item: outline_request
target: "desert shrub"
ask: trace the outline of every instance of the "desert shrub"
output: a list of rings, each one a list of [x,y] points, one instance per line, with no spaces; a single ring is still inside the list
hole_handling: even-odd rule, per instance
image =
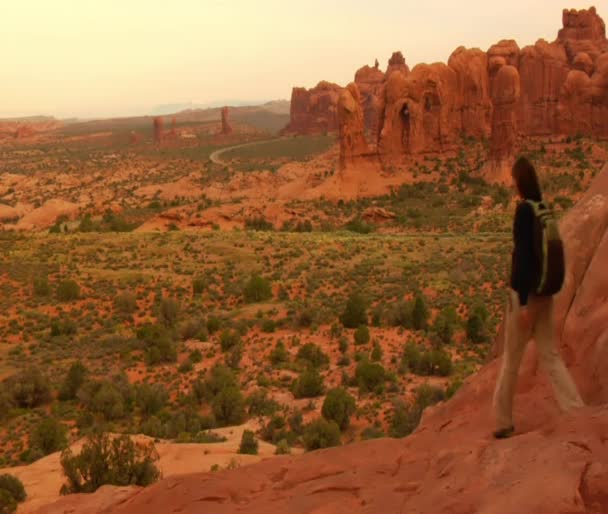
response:
[[[54,452],[61,450],[67,446],[67,427],[53,418],[46,418],[39,423],[34,429],[30,436],[30,447],[41,451],[44,456]]]
[[[172,298],[163,298],[160,304],[159,313],[159,317],[158,315],[159,322],[168,327],[173,327],[177,321],[179,315],[180,309],[179,303],[176,299]]]
[[[313,421],[304,428],[303,438],[305,447],[307,451],[311,451],[330,447],[339,446],[341,443],[341,437],[339,425],[333,421],[328,421],[322,418],[316,419],[318,420]]]
[[[300,347],[296,356],[297,360],[305,362],[308,365],[312,367],[319,367],[326,366],[329,362],[329,358],[321,349],[321,348],[313,343],[308,343]]]
[[[287,440],[286,439],[282,439],[277,443],[275,453],[277,455],[287,455],[291,454],[291,449]]]
[[[0,514],[13,514],[17,509],[17,502],[10,492],[4,489],[0,489]]]
[[[155,365],[164,362],[175,362],[177,359],[177,351],[171,334],[168,329],[160,325],[154,324],[144,324],[136,331],[136,336],[138,340],[143,342],[147,361],[149,365]]]
[[[77,331],[77,326],[75,322],[70,319],[66,319],[56,318],[51,321],[51,327],[50,334],[52,337],[56,337],[64,335],[74,335]]]
[[[234,386],[229,386],[220,391],[213,399],[212,404],[213,412],[218,424],[225,426],[234,425],[238,425],[242,423],[245,417],[245,402],[242,394],[239,388]]]
[[[373,346],[372,351],[370,355],[371,360],[375,362],[377,362],[381,360],[383,355],[382,349],[379,343],[375,342]]]
[[[270,283],[268,280],[258,275],[254,275],[249,280],[245,286],[243,292],[245,301],[249,303],[261,302],[272,298],[272,291]]]
[[[391,308],[388,315],[388,323],[392,326],[398,326],[409,329],[413,328],[413,315],[412,310],[413,306],[410,302],[400,301],[394,304]]]
[[[263,389],[259,389],[255,391],[247,398],[246,403],[249,415],[256,416],[269,416],[275,413],[279,408],[279,404],[275,401],[268,397],[267,391]]]
[[[114,307],[119,314],[126,315],[130,315],[134,313],[137,309],[137,303],[136,296],[132,293],[126,292],[116,296],[114,300]]]
[[[244,454],[257,455],[258,453],[259,444],[255,436],[254,432],[246,429],[243,433],[238,451],[239,454]]]
[[[416,389],[415,399],[412,404],[407,404],[400,400],[396,401],[394,405],[394,409],[390,427],[390,435],[393,437],[404,437],[412,433],[418,425],[421,419],[423,411],[427,407],[445,399],[445,392],[440,388],[426,384],[423,384]]]
[[[195,349],[190,352],[189,357],[190,362],[194,363],[194,364],[202,362],[202,358],[203,358],[201,351],[199,349]]]
[[[356,328],[362,325],[367,325],[368,322],[367,317],[367,303],[361,295],[357,293],[353,293],[349,298],[346,304],[344,311],[340,317],[340,320],[344,327],[349,328]]]
[[[134,390],[124,375],[117,375],[110,380],[100,381],[90,381],[85,383],[80,389],[78,393],[78,398],[92,413],[101,415],[105,420],[110,421],[123,418],[132,409],[135,398]]]
[[[212,316],[208,318],[206,326],[209,333],[209,334],[213,334],[219,330],[222,324],[220,319]]]
[[[147,417],[157,414],[166,404],[168,400],[168,395],[163,385],[159,384],[144,384],[137,385],[135,391],[135,401],[141,412],[142,416]]]
[[[291,438],[287,428],[287,424],[285,419],[282,415],[274,414],[262,429],[261,434],[262,439],[275,444],[281,440],[288,440]]]
[[[276,328],[276,324],[274,320],[270,319],[267,319],[262,322],[261,328],[262,332],[267,333],[271,333],[275,332]]]
[[[78,360],[71,365],[65,378],[61,386],[58,397],[62,401],[66,401],[75,399],[80,388],[85,382],[88,371],[84,364]]]
[[[361,325],[355,330],[354,335],[354,341],[356,345],[362,345],[367,344],[370,340],[369,328],[365,325]]]
[[[199,295],[203,293],[207,287],[207,281],[205,277],[195,277],[193,280],[192,284],[193,294],[195,295]]]
[[[239,344],[241,340],[238,332],[231,330],[226,330],[221,333],[220,338],[220,345],[223,352],[227,352]]]
[[[355,399],[345,390],[342,387],[329,390],[322,406],[322,415],[326,420],[335,422],[340,428],[340,430],[344,430],[349,427],[350,418],[355,411],[356,407]]]
[[[45,297],[50,295],[51,289],[47,277],[38,277],[33,280],[33,289],[34,295],[41,297]]]
[[[36,368],[29,368],[11,377],[6,381],[6,387],[9,397],[17,407],[26,408],[30,408],[37,407],[50,401],[52,396],[49,379]]]
[[[488,316],[487,310],[482,306],[477,306],[472,311],[467,319],[466,332],[468,340],[474,343],[481,343],[487,341],[489,336],[487,326],[486,324]]]
[[[273,349],[270,354],[270,361],[274,367],[275,366],[289,361],[289,354],[286,349],[284,343],[279,340]]]
[[[56,291],[56,295],[59,300],[65,302],[76,300],[80,297],[80,288],[78,284],[73,280],[65,280],[58,283]]]
[[[429,314],[424,297],[419,293],[415,295],[412,311],[412,321],[414,329],[419,330],[426,328],[428,320]]]
[[[61,456],[61,463],[67,482],[61,489],[61,494],[82,493],[92,493],[103,485],[129,486],[133,485],[146,486],[158,480],[161,474],[154,463],[159,459],[153,444],[134,443],[129,437],[125,435],[111,439],[107,434],[95,434],[86,442],[79,455],[74,455],[69,448],[64,451]]]
[[[8,474],[2,474],[0,477],[0,490],[8,491],[17,503],[24,502],[27,496],[25,489],[20,479],[12,475]]]
[[[356,217],[343,226],[344,228],[349,231],[355,232],[361,234],[368,234],[374,231],[374,226],[364,221],[360,218]]]
[[[271,231],[275,229],[272,223],[268,221],[262,216],[257,217],[252,217],[246,218],[245,223],[245,228],[249,230],[262,231]]]
[[[438,315],[434,323],[433,329],[440,341],[445,344],[451,343],[455,328],[457,324],[458,315],[453,307],[445,307]]]
[[[386,435],[383,430],[379,427],[375,426],[368,426],[362,431],[361,436],[362,440],[366,440],[375,439],[386,437]]]
[[[319,396],[323,394],[324,390],[323,378],[319,373],[316,368],[309,368],[301,373],[297,380],[294,382],[293,389],[294,398],[311,398]]]
[[[359,362],[355,371],[355,379],[361,393],[379,391],[383,386],[386,379],[386,372],[383,366],[378,363],[374,363],[364,360]]]

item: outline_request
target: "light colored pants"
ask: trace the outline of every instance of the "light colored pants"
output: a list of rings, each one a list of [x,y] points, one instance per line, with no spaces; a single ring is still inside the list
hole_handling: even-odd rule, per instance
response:
[[[584,405],[576,387],[556,347],[553,314],[553,297],[542,297],[530,295],[528,301],[528,307],[531,319],[530,330],[522,331],[518,322],[520,305],[517,293],[509,289],[510,300],[507,312],[504,352],[502,366],[494,394],[493,401],[496,415],[497,429],[503,429],[513,425],[512,409],[519,369],[528,341],[534,336],[540,361],[551,380],[556,398],[562,411],[567,411]]]

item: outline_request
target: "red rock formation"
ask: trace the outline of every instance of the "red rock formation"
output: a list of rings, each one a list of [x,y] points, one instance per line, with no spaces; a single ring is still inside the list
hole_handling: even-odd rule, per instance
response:
[[[342,169],[353,163],[355,159],[367,153],[368,149],[364,133],[365,124],[363,111],[361,105],[361,96],[358,87],[355,83],[350,83],[341,93],[338,102],[338,115],[339,131],[340,153],[340,165]]]
[[[223,107],[221,113],[221,134],[224,135],[229,135],[233,133],[233,129],[229,121],[229,108],[227,107]]]
[[[135,145],[141,142],[142,139],[141,135],[134,131],[131,131],[129,135],[129,142],[131,145]]]
[[[384,78],[378,68],[364,67],[357,71],[355,81],[361,92],[366,128],[371,139],[377,139],[377,148],[382,158],[390,158],[407,154],[434,153],[455,148],[462,134],[478,137],[489,136],[494,123],[492,99],[503,95],[496,90],[496,78],[502,68],[508,66],[518,71],[520,79],[520,94],[515,109],[518,132],[525,136],[580,133],[587,136],[608,137],[608,105],[607,68],[608,42],[604,23],[595,9],[585,10],[565,10],[563,16],[563,26],[556,41],[551,43],[541,40],[520,50],[514,40],[502,40],[484,52],[478,49],[458,48],[451,56],[447,64],[419,65],[410,72],[401,53],[397,52],[391,57]],[[292,104],[292,129],[309,131],[313,125],[310,104],[318,106],[304,89],[299,91]],[[313,113],[320,125],[327,126],[328,114],[317,108]],[[408,106],[407,117],[400,116],[404,105]],[[495,121],[503,126],[503,111]],[[510,140],[501,144],[509,146],[514,141]],[[504,154],[503,150],[495,149],[498,154]]]
[[[283,132],[284,133],[313,134],[317,133],[332,132],[338,130],[337,109],[337,104],[340,92],[342,88],[335,84],[323,81],[314,88],[309,90],[302,88],[294,88],[292,92],[291,104],[290,109],[291,113],[290,122]]]
[[[177,134],[176,129],[176,118],[174,117],[172,119],[170,135],[174,138]]]
[[[171,477],[141,491],[133,491],[130,498],[119,498],[105,512],[115,514],[157,514],[178,511],[184,514],[194,514],[206,509],[216,514],[243,512],[250,514],[374,514],[379,513],[470,514],[602,514],[608,512],[608,378],[608,305],[605,298],[608,284],[608,165],[595,181],[585,196],[563,220],[560,228],[566,245],[568,267],[564,289],[556,298],[556,320],[561,343],[557,346],[589,406],[566,415],[560,414],[544,372],[540,371],[534,345],[530,345],[522,361],[515,408],[516,437],[502,441],[493,440],[492,394],[500,365],[499,357],[471,376],[451,400],[426,410],[419,428],[405,440],[388,439],[369,441],[294,457],[277,458],[236,470]],[[85,512],[90,504],[97,504],[107,491],[74,499],[66,497],[36,513]]]
[[[462,132],[468,135],[480,138],[489,136],[489,131],[492,109],[492,104],[490,98],[490,91],[488,71],[488,58],[486,53],[478,49],[468,49],[460,47],[449,57],[448,66],[455,71],[457,87],[455,92],[456,104],[455,116],[461,119],[455,121]]]
[[[163,140],[163,119],[160,117],[155,117],[153,121],[154,133],[154,143],[157,145],[161,145]]]

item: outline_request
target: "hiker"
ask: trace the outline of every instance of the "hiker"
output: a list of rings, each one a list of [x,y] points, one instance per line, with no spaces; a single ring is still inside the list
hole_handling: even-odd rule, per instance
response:
[[[565,272],[564,251],[555,219],[543,200],[535,168],[527,158],[521,157],[515,163],[512,169],[513,188],[522,200],[517,206],[513,228],[514,247],[512,257],[509,297],[509,306],[505,322],[505,340],[503,361],[493,400],[496,416],[497,429],[493,436],[499,439],[511,436],[515,431],[512,415],[512,409],[519,368],[529,338],[534,337],[540,361],[550,377],[559,406],[564,412],[584,405],[576,387],[557,349],[553,313],[553,296],[562,288]]]

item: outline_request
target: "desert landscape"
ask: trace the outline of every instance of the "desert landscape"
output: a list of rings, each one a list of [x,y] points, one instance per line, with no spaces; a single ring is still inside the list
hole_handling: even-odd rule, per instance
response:
[[[253,513],[336,514],[345,512],[602,514],[608,512],[608,281],[608,40],[600,9],[565,9],[555,39],[522,47],[514,40],[501,40],[487,49],[457,47],[445,63],[408,65],[405,49],[355,71],[351,83],[339,85],[322,79],[314,88],[293,87],[291,99],[218,107],[193,107],[167,114],[89,119],[37,116],[0,119],[0,513]],[[516,199],[511,188],[511,165],[522,154],[536,164],[546,200],[559,220],[567,257],[565,286],[556,297],[557,345],[587,405],[575,413],[560,414],[534,348],[524,355],[516,402],[517,436],[505,441],[493,440],[492,392],[501,366]]]

